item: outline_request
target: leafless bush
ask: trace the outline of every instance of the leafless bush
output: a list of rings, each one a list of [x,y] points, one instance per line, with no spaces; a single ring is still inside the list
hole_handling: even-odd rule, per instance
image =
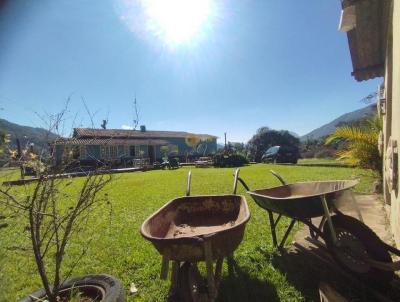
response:
[[[42,175],[34,185],[26,189],[32,193],[25,197],[11,187],[0,187],[1,203],[27,219],[29,227],[29,235],[34,256],[38,271],[49,301],[56,302],[62,282],[69,277],[80,258],[76,260],[68,272],[62,273],[62,265],[67,245],[74,233],[79,233],[92,212],[97,207],[108,202],[108,195],[100,195],[100,191],[111,181],[111,175],[97,175],[90,172],[84,179],[82,184],[75,192],[67,193],[72,181],[66,179],[59,179]],[[72,202],[64,202],[71,198]],[[82,254],[87,251],[84,247]]]
[[[84,246],[80,255],[75,259],[68,259],[68,263],[72,263],[67,271],[63,270],[63,265],[68,247],[73,237],[84,233],[88,221],[95,208],[105,205],[109,205],[108,195],[100,193],[104,187],[111,182],[111,174],[101,174],[99,170],[87,172],[83,179],[74,182],[69,178],[61,178],[70,162],[55,166],[50,152],[34,152],[28,148],[23,148],[14,154],[14,161],[22,166],[31,166],[36,172],[37,179],[33,182],[26,184],[22,187],[0,185],[0,203],[2,211],[11,211],[13,216],[24,225],[28,225],[29,239],[37,269],[48,300],[52,302],[58,302],[60,289],[64,281],[68,279],[81,258],[87,251],[88,245]],[[41,115],[37,114],[48,129],[49,133],[63,133],[65,120],[68,112],[69,97],[64,108],[58,114],[47,114]]]

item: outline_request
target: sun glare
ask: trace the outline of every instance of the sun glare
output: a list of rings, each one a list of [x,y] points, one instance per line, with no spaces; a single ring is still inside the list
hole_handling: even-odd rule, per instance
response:
[[[144,3],[148,20],[148,29],[163,39],[169,44],[175,45],[183,43],[189,40],[202,30],[210,14],[210,1],[206,0],[149,0]]]
[[[127,22],[131,27],[135,27],[133,31],[143,33],[150,35],[155,37],[171,47],[175,47],[189,42],[205,34],[211,22],[211,16],[215,13],[214,0],[138,0],[139,6],[129,12],[125,10],[125,14],[120,18]],[[129,1],[132,4],[129,0],[123,0],[127,9]]]

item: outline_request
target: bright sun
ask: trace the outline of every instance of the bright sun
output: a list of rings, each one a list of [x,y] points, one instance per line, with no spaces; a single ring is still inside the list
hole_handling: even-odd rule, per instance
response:
[[[141,2],[144,18],[145,27],[146,32],[149,32],[162,40],[169,46],[174,47],[186,43],[195,37],[204,33],[208,22],[213,11],[213,0],[142,0]]]

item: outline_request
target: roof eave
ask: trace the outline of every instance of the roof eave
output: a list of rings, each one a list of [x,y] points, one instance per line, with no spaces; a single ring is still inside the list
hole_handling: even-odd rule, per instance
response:
[[[387,22],[389,14],[390,0],[342,0],[342,9],[351,6],[355,6],[356,22],[356,26],[347,32],[348,43],[353,67],[352,76],[358,81],[362,81],[384,76],[386,48]]]

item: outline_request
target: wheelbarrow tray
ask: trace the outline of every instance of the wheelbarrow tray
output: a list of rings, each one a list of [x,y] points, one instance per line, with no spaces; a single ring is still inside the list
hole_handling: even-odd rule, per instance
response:
[[[161,254],[171,260],[196,262],[205,260],[204,249],[204,240],[211,240],[213,260],[228,256],[236,249],[242,240],[246,223],[250,219],[250,214],[245,197],[238,195],[203,195],[201,196],[189,196],[177,198],[169,202],[153,214],[142,224],[141,233],[144,238],[150,241]]]
[[[323,205],[321,201],[321,198],[325,197],[329,209],[338,202],[345,192],[355,186],[358,182],[355,180],[341,180],[339,181],[328,181],[308,182],[296,183],[265,189],[261,189],[248,192],[259,206],[267,210],[269,210],[282,215],[301,220],[316,217],[323,216],[324,212]]]

